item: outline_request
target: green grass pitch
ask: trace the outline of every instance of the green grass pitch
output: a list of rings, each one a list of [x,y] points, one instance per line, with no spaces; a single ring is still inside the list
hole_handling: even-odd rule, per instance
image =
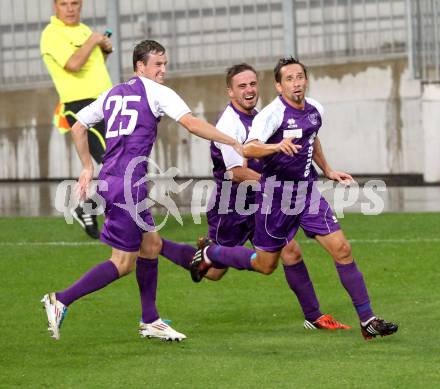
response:
[[[194,284],[186,271],[163,259],[159,266],[158,307],[162,318],[171,319],[173,327],[189,336],[184,343],[168,343],[140,338],[137,333],[140,305],[135,276],[131,274],[106,288],[82,299],[71,306],[62,328],[60,341],[51,340],[47,331],[45,314],[39,301],[44,293],[65,288],[93,265],[109,257],[110,249],[104,245],[90,241],[77,225],[67,225],[61,218],[0,218],[1,317],[0,387],[63,388],[391,388],[433,388],[440,382],[440,342],[439,338],[440,290],[440,215],[436,213],[420,214],[385,214],[378,216],[348,215],[340,221],[347,236],[352,242],[354,256],[365,277],[375,311],[386,319],[398,321],[400,328],[396,335],[367,342],[361,337],[355,312],[329,257],[314,241],[307,240],[301,233],[298,237],[323,310],[353,327],[351,331],[339,332],[308,331],[302,328],[303,318],[296,300],[286,283],[281,268],[268,277],[249,272],[230,270],[222,281]],[[161,233],[165,238],[189,242],[206,231],[206,224],[194,225],[187,217],[183,228],[171,221]],[[49,242],[72,242],[65,245]]]

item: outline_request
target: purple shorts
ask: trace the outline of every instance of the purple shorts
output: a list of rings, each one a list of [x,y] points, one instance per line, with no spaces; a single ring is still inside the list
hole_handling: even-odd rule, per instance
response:
[[[125,198],[124,187],[124,178],[116,176],[106,175],[98,179],[107,181],[108,187],[108,191],[98,189],[97,193],[105,199],[105,219],[100,238],[105,243],[117,249],[127,252],[134,252],[138,251],[141,245],[143,233],[155,231],[155,226],[154,221],[149,209],[139,211],[137,205],[147,198],[148,192],[147,187],[145,183],[137,187],[128,184],[128,191],[127,195],[128,199]]]
[[[305,233],[307,237],[312,238],[318,235],[327,235],[341,229],[328,202],[316,191],[312,191],[312,182],[304,196],[304,207],[300,213],[293,215],[288,215],[281,210],[281,196],[274,195],[270,211],[262,209],[263,198],[262,194],[257,193],[257,203],[260,204],[260,209],[256,214],[255,225],[256,223],[255,233],[253,241],[255,248],[269,252],[278,252],[294,238],[300,226]],[[291,204],[291,209],[294,209],[294,205],[296,198],[294,195]]]
[[[208,212],[207,216],[208,222],[208,237],[214,242],[219,245],[231,247],[244,245],[248,239],[252,242],[255,226],[255,215],[243,216],[235,214],[228,214],[220,215],[215,212]]]
[[[230,247],[241,246],[245,244],[247,240],[252,241],[255,228],[255,215],[244,216],[236,214],[228,214],[220,215],[215,211],[208,211],[207,215],[208,223],[208,237],[214,242],[219,245]],[[218,264],[217,263],[214,267],[218,269],[223,269],[228,267]]]

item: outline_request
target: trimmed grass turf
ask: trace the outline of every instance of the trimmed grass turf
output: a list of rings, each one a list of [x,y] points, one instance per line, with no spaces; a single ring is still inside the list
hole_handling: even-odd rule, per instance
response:
[[[221,282],[192,283],[188,273],[165,260],[160,261],[158,304],[162,317],[172,319],[174,327],[189,337],[184,343],[165,343],[155,340],[140,339],[136,333],[140,307],[136,282],[133,274],[94,294],[88,296],[71,306],[62,329],[62,339],[58,342],[50,339],[46,330],[46,319],[39,300],[44,293],[66,287],[92,266],[110,256],[109,248],[101,244],[72,247],[19,243],[24,242],[90,242],[78,227],[66,225],[62,219],[52,218],[0,219],[1,319],[0,387],[75,388],[147,387],[152,388],[343,388],[396,388],[435,387],[440,381],[438,323],[440,287],[438,265],[440,254],[440,214],[388,214],[372,217],[350,214],[340,221],[352,244],[354,255],[366,279],[375,312],[390,320],[396,320],[401,326],[396,336],[365,342],[360,334],[355,313],[327,254],[314,242],[298,236],[323,310],[354,327],[350,332],[308,332],[301,327],[303,319],[296,300],[286,285],[281,268],[268,277],[248,272],[230,271]],[[206,225],[194,226],[187,217],[183,228],[172,222],[160,233],[173,240],[190,241],[206,231]]]

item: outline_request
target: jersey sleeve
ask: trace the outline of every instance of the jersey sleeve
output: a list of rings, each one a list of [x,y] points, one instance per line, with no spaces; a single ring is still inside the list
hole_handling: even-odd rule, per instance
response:
[[[238,141],[242,141],[238,138],[238,130],[237,126],[238,122],[239,119],[232,114],[230,108],[229,110],[229,106],[223,113],[220,117],[215,125],[216,128],[220,131],[232,137]]]
[[[79,111],[76,115],[79,122],[88,128],[92,127],[96,124],[103,120],[104,116],[103,107],[104,101],[109,91],[109,90],[100,95],[97,99],[90,104]]]
[[[64,34],[57,33],[55,29],[51,28],[47,28],[42,34],[40,44],[40,50],[44,61],[46,62],[48,56],[57,63],[63,69],[69,59],[75,52],[77,48],[73,46],[70,42],[66,40]]]
[[[312,98],[306,97],[306,101],[310,104],[314,106],[318,111],[321,116],[322,117],[323,117],[325,110],[323,106],[316,100]]]
[[[235,167],[242,167],[244,164],[244,158],[234,150],[232,146],[228,145],[221,144],[220,148],[226,169],[227,170],[229,170]]]
[[[235,139],[242,144],[243,140],[240,137],[239,128],[238,130],[239,119],[235,117],[231,110],[227,108],[223,113],[216,124],[216,128],[220,131],[226,134]],[[244,165],[244,161],[243,157],[236,152],[232,146],[223,144],[222,143],[214,142],[215,146],[220,149],[226,169],[229,170],[234,167],[240,166],[240,167]]]
[[[247,143],[254,140],[258,140],[264,143],[275,133],[282,123],[284,112],[284,107],[273,102],[268,106],[264,108],[261,112],[257,114],[253,121],[248,138],[246,142]]]
[[[178,122],[182,116],[191,112],[191,110],[179,95],[169,87],[155,82],[151,80],[143,79],[143,81],[146,87],[148,101],[152,112],[157,117],[166,115]]]

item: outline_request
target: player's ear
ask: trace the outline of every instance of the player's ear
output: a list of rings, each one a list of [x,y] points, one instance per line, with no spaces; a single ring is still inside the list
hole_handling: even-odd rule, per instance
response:
[[[144,65],[143,61],[139,60],[136,63],[136,72],[139,71],[141,71],[142,73]]]
[[[282,92],[282,90],[281,83],[277,82],[276,81],[275,86],[277,91],[280,95]]]
[[[229,87],[227,87],[227,92],[229,97],[231,98],[235,97],[234,96],[232,89]]]

